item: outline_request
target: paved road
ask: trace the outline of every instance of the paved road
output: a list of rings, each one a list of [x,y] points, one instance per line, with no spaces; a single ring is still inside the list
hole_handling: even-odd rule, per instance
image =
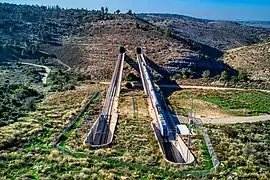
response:
[[[49,67],[42,65],[35,64],[26,62],[20,62],[20,64],[28,65],[38,67],[44,68],[46,72],[44,75],[43,79],[42,77],[42,81],[45,85],[47,83],[47,79],[51,71],[51,69]]]

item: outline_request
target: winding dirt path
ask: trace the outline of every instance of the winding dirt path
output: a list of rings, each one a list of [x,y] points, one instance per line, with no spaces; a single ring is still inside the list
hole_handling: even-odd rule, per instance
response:
[[[45,85],[47,83],[47,79],[51,71],[52,70],[48,67],[43,65],[40,65],[32,63],[24,62],[20,62],[20,64],[33,66],[43,68],[45,69],[46,73],[44,73],[44,78],[43,76],[42,81]]]

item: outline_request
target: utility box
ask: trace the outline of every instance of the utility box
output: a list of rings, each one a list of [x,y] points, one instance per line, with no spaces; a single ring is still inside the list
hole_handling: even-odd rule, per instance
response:
[[[182,125],[177,125],[177,130],[178,134],[183,135],[190,135],[191,134],[190,131],[186,125],[180,124]]]

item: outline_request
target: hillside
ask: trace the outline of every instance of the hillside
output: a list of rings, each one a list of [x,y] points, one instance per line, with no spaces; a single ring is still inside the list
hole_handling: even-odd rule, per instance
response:
[[[270,30],[257,27],[253,27],[240,24],[235,22],[223,21],[216,21],[200,19],[190,17],[186,16],[169,14],[139,14],[139,18],[140,17],[156,25],[163,27],[168,27],[172,28],[175,33],[180,36],[194,40],[194,41],[202,43],[221,50],[227,50],[233,48],[249,45],[263,41],[266,38],[270,36]]]
[[[252,80],[257,80],[268,81],[269,83],[270,75],[270,42],[266,42],[268,43],[262,43],[244,47],[234,49],[227,51],[224,55],[224,62],[229,64],[235,68],[239,68],[246,69],[250,75]]]
[[[171,34],[157,26],[129,14],[112,14],[95,10],[91,11],[80,9],[63,9],[57,6],[53,7],[4,4],[0,4],[1,29],[0,42],[2,46],[0,53],[2,60],[39,59],[44,56],[44,58],[59,59],[75,69],[90,75],[93,80],[106,80],[110,79],[118,52],[118,48],[120,44],[125,44],[128,53],[135,61],[135,47],[142,46],[146,55],[156,64],[169,70],[169,74],[173,75],[180,72],[183,67],[192,69],[193,73],[193,77],[200,77],[202,72],[209,69],[213,74],[217,74],[221,72],[225,69],[232,71],[229,67],[216,61],[218,57],[222,56],[222,52],[203,44]],[[129,67],[126,72],[131,70]]]
[[[270,21],[239,21],[240,24],[249,25],[250,26],[259,27],[266,28],[270,29]]]

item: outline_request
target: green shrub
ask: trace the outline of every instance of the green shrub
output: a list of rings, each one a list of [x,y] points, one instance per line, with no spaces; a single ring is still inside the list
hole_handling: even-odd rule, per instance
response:
[[[206,79],[210,77],[211,74],[209,70],[207,70],[202,73],[202,77]]]

